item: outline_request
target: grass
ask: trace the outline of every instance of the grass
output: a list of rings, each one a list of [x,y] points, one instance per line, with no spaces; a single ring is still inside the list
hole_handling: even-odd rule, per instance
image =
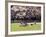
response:
[[[16,23],[11,23],[11,31],[24,31],[28,30],[26,31],[31,30],[40,30],[41,28],[41,24],[33,24],[32,26],[30,25],[24,26],[20,26],[20,24]]]

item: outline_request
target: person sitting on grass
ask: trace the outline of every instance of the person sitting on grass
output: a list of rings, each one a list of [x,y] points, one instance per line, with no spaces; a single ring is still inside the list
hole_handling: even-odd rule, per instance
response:
[[[27,26],[27,22],[25,21],[21,21],[22,26]]]

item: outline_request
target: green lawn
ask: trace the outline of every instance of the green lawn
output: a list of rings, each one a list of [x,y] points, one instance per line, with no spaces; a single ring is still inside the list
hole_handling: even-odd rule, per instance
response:
[[[41,28],[41,24],[33,24],[32,26],[30,25],[25,26],[21,26],[17,23],[11,23],[11,31],[24,31],[28,30],[26,31],[31,30],[40,30]]]

